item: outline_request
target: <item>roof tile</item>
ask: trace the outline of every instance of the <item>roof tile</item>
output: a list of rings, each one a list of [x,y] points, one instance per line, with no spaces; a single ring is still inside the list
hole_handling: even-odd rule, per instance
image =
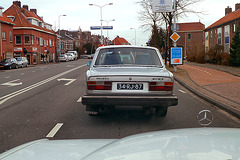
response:
[[[232,21],[236,19],[239,19],[240,17],[240,8],[239,10],[232,12],[223,17],[214,23],[210,25],[210,26],[205,29],[205,30],[209,30],[208,29],[216,27],[228,22]]]

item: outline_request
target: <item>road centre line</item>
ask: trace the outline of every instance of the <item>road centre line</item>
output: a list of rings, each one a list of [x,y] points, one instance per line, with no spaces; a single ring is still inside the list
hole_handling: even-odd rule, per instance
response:
[[[55,135],[61,127],[62,127],[63,123],[57,123],[54,128],[50,131],[46,137],[49,138],[51,138],[55,136]]]
[[[54,76],[44,80],[32,85],[19,90],[9,94],[2,97],[0,97],[0,105],[7,101],[8,100],[16,96],[28,91],[33,89],[44,84],[60,77],[75,70],[83,67],[87,65],[82,65],[80,66],[79,66],[75,68],[69,70]]]

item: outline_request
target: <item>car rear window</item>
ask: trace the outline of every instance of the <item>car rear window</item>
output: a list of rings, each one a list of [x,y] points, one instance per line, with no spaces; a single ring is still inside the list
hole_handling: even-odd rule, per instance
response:
[[[97,59],[95,63],[95,65],[127,65],[125,66],[132,65],[142,65],[146,66],[147,65],[151,66],[153,65],[162,66],[162,65],[157,52],[153,49],[143,48],[126,48],[120,47],[122,48],[109,48],[101,49],[97,57]]]

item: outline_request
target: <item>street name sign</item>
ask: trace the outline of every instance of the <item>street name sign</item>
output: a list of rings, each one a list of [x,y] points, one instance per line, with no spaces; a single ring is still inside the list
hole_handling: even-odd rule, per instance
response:
[[[113,29],[113,26],[102,26],[102,29],[105,30],[109,30]],[[91,26],[90,29],[93,30],[100,30],[101,28],[101,26]]]
[[[101,28],[101,26],[91,26],[90,29],[93,30],[100,30]]]
[[[172,3],[173,5],[172,0],[153,0],[152,2],[152,6],[153,12],[172,12],[173,10],[172,5]]]
[[[171,48],[170,59],[170,64],[173,65],[183,65],[183,56],[182,47],[173,47]]]
[[[104,29],[108,30],[113,29],[113,26],[103,26],[103,30]]]
[[[181,37],[175,32],[169,37],[175,42],[177,42],[177,40]]]

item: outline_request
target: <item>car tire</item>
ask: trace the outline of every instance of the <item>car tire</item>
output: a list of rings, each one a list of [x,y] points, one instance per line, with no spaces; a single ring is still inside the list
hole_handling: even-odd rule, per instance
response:
[[[18,69],[18,65],[17,66],[16,64],[15,69]]]
[[[168,107],[163,106],[165,107],[159,106],[155,108],[156,115],[161,117],[165,117],[167,115]]]
[[[7,68],[10,70],[12,69],[11,65]]]

